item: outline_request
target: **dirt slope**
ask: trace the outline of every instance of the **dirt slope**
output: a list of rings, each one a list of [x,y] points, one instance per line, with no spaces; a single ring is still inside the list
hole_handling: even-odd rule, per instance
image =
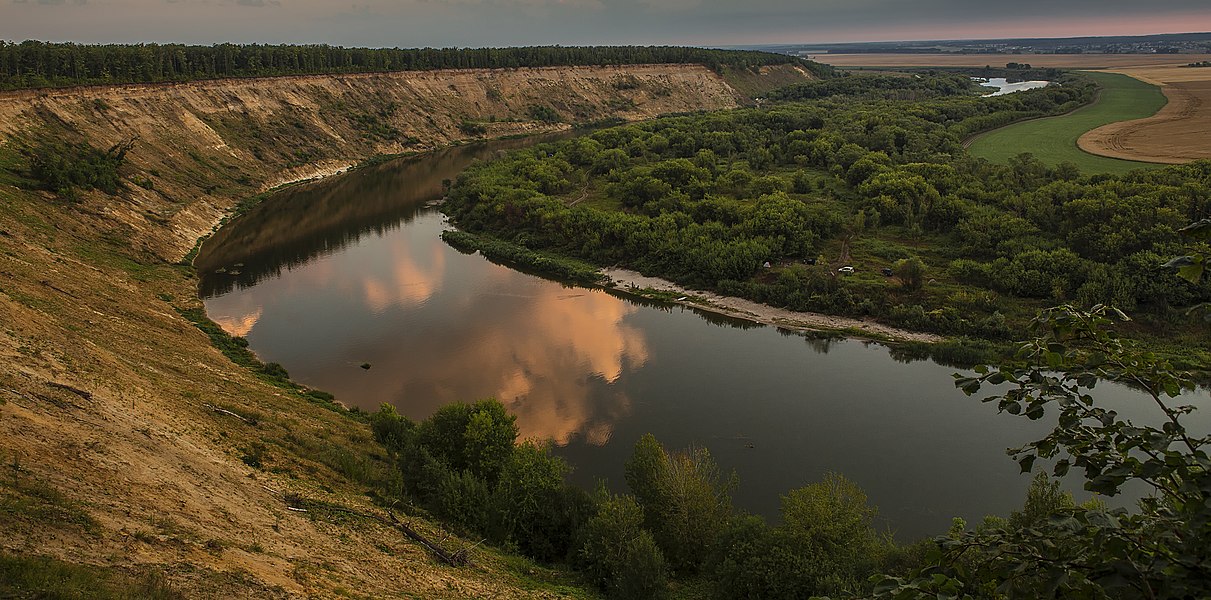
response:
[[[124,86],[0,94],[0,465],[0,553],[47,555],[74,563],[161,575],[187,597],[551,597],[568,592],[566,576],[478,547],[471,567],[445,567],[394,529],[337,510],[288,510],[286,495],[363,511],[380,511],[365,492],[391,482],[392,472],[364,423],[267,382],[223,356],[178,310],[197,308],[196,280],[188,268],[171,266],[240,199],[285,180],[330,172],[379,153],[427,149],[469,137],[464,121],[479,123],[491,137],[567,126],[530,120],[531,105],[550,107],[568,119],[643,118],[663,113],[731,107],[744,99],[711,71],[694,65],[466,71],[260,79],[157,86]],[[18,188],[19,146],[46,137],[88,141],[102,147],[137,137],[123,191],[116,197],[88,191],[76,204]],[[451,548],[471,545],[418,516],[410,517],[414,527]]]
[[[147,187],[133,186],[129,205],[107,207],[113,216],[131,227],[140,245],[164,258],[180,257],[231,207],[233,201],[251,190],[336,171],[370,155],[430,149],[473,136],[463,124],[473,122],[485,128],[484,136],[493,137],[558,129],[568,125],[535,121],[529,114],[534,105],[554,109],[564,121],[585,122],[612,116],[642,120],[659,114],[735,107],[742,97],[722,79],[702,66],[654,65],[644,66],[441,71],[224,80],[181,84],[114,86],[0,94],[0,137],[51,135],[86,138],[103,148],[131,138],[139,139],[130,157]]]

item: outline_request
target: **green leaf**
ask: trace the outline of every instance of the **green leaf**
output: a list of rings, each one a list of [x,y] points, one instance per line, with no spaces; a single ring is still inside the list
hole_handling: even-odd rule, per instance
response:
[[[1035,455],[1029,455],[1020,459],[1018,462],[1021,468],[1021,473],[1028,473],[1032,470],[1033,464],[1036,459]]]
[[[1182,267],[1178,269],[1178,276],[1192,283],[1196,284],[1201,280],[1204,270],[1204,266],[1201,264],[1196,264]]]
[[[1059,369],[1063,362],[1063,358],[1061,354],[1049,351],[1045,353],[1045,359],[1050,369]]]
[[[960,378],[956,380],[955,385],[967,395],[970,395],[976,392],[980,389],[980,380],[976,378]]]

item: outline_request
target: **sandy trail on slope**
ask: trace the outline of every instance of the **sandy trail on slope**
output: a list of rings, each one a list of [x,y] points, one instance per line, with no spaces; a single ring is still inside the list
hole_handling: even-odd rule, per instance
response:
[[[617,268],[610,268],[601,270],[620,289],[646,289],[677,293],[689,297],[680,304],[713,312],[731,317],[798,331],[815,331],[858,330],[873,337],[886,338],[903,341],[938,342],[945,338],[937,335],[907,331],[871,321],[777,308],[737,297],[719,295],[711,292],[689,289],[660,278],[645,276],[638,272]],[[702,301],[691,302],[689,298]]]

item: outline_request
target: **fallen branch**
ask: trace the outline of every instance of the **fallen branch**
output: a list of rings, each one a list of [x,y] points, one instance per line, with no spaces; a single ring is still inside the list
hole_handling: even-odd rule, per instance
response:
[[[308,512],[303,508],[288,505],[293,504],[299,505],[310,504],[315,508],[321,508],[329,511],[343,513],[373,520],[398,530],[427,549],[443,562],[451,566],[464,566],[470,564],[469,551],[479,544],[450,553],[444,549],[438,544],[428,539],[405,523],[399,520],[391,509],[387,511],[388,519],[376,514],[367,513],[329,504],[309,501],[292,494],[287,494],[284,499],[288,504],[287,509],[299,512]]]
[[[13,394],[23,398],[32,402],[36,402],[37,399],[15,389],[6,387],[4,388],[0,388]]]
[[[405,533],[405,535],[423,545],[445,562],[452,566],[460,566],[469,564],[469,552],[466,548],[458,550],[452,554],[448,553],[438,545],[430,541],[404,523],[398,520],[393,512],[387,511],[395,527]]]
[[[68,291],[62,289],[49,282],[48,280],[43,280],[39,282],[44,286],[61,293],[73,298],[79,299],[79,297],[72,293]]]
[[[93,393],[69,385],[52,381],[46,383],[52,387],[59,388],[77,395],[86,400],[91,401],[93,397]]]
[[[232,411],[208,404],[204,402],[203,406],[215,412],[236,418],[249,425],[256,425],[257,423],[255,420],[249,419]]]

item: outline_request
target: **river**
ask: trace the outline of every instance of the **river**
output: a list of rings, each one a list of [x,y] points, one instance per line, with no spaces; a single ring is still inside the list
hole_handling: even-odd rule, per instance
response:
[[[1021,81],[1011,83],[1005,78],[973,78],[983,87],[996,88],[996,91],[985,94],[981,97],[994,97],[1048,86],[1051,82],[1039,80]]]
[[[196,263],[202,275],[201,293],[210,317],[232,334],[246,337],[262,361],[282,363],[297,382],[333,393],[341,402],[370,411],[387,402],[414,419],[423,419],[444,403],[497,397],[517,416],[522,436],[553,439],[558,453],[574,466],[573,480],[588,487],[601,479],[624,491],[623,464],[640,435],[651,432],[668,447],[706,446],[724,469],[738,472],[737,506],[776,520],[780,495],[834,470],[856,481],[880,510],[880,521],[903,541],[944,532],[955,515],[974,521],[1020,507],[1028,481],[1003,451],[1042,436],[1045,424],[1003,414],[953,388],[951,368],[926,361],[902,362],[882,345],[854,340],[822,340],[671,306],[636,301],[597,289],[569,287],[457,252],[439,240],[445,218],[430,204],[466,164],[533,141],[517,140],[456,148],[392,162],[283,191],[226,226],[204,245]],[[1153,412],[1127,388],[1105,385],[1096,394],[1127,415]],[[1206,431],[1209,415],[1196,414],[1191,425]]]

